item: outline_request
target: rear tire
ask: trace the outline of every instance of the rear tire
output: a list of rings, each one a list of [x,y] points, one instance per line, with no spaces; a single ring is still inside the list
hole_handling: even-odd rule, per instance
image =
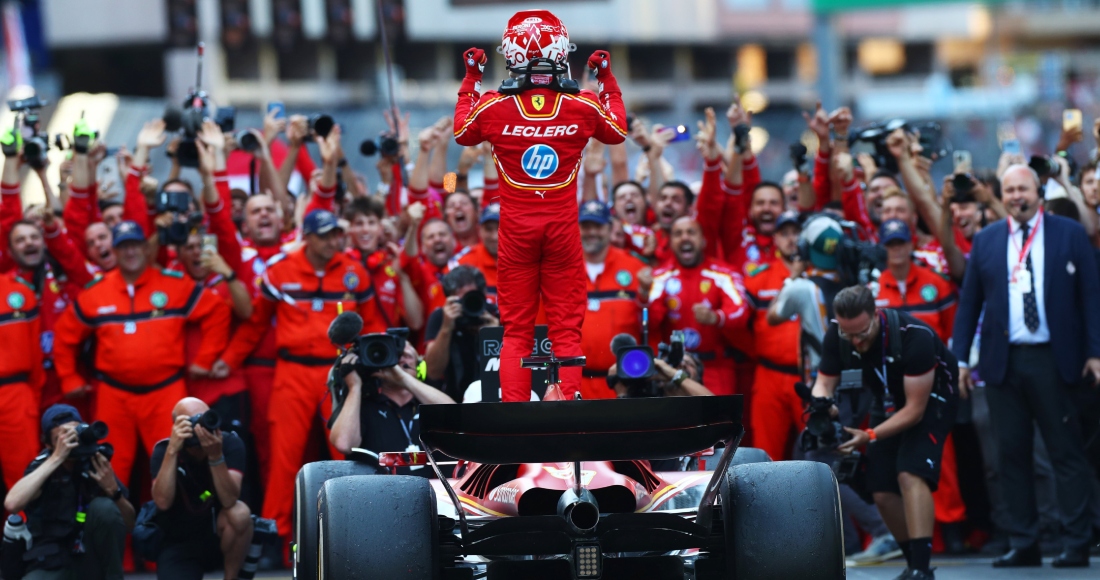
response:
[[[770,463],[771,459],[765,451],[759,448],[745,447],[737,447],[735,454],[731,460],[730,466],[758,463]]]
[[[434,491],[427,479],[413,476],[353,476],[326,481],[319,496],[318,572],[322,580],[367,580],[380,579],[437,580],[441,574],[438,521]]]
[[[731,466],[722,481],[720,491],[726,552],[725,556],[729,577],[741,580],[764,578],[771,580],[839,580],[845,577],[840,501],[837,483],[829,466],[821,463],[802,461],[773,462]]]
[[[368,475],[377,473],[376,467],[353,461],[321,461],[307,464],[299,471],[296,481],[295,496],[293,539],[295,543],[295,550],[293,554],[293,575],[298,580],[317,580],[318,495],[323,484],[330,479],[355,475]]]

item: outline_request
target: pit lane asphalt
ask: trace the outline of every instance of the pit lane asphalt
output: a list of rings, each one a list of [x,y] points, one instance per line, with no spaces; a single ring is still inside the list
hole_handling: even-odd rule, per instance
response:
[[[935,574],[937,580],[972,580],[979,577],[983,580],[1056,579],[1095,579],[1100,577],[1100,557],[1091,557],[1091,568],[1073,569],[1055,569],[1050,566],[1051,558],[1044,558],[1044,566],[1040,568],[996,569],[991,568],[991,557],[963,557],[961,558],[933,558],[932,564],[936,569]],[[892,561],[884,564],[872,566],[847,567],[847,580],[891,580],[903,570],[903,564],[899,561]],[[290,580],[290,571],[270,571],[257,573],[255,577],[267,580]],[[150,573],[126,574],[126,580],[156,580],[155,574]],[[207,573],[203,580],[220,580],[225,576],[221,573]]]

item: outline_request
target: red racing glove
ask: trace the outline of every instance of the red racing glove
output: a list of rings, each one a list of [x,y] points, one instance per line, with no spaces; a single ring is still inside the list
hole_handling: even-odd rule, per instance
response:
[[[597,79],[601,82],[612,76],[610,58],[610,52],[603,50],[597,50],[588,58],[588,65],[589,69],[593,70]]]
[[[480,86],[485,66],[487,62],[487,56],[483,50],[475,47],[472,47],[463,52],[462,58],[466,71],[465,76],[459,90],[460,93],[480,93]]]

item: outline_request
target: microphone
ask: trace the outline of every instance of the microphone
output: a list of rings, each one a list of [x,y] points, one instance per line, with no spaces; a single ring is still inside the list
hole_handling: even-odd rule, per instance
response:
[[[1029,203],[1025,202],[1020,205],[1020,213],[1024,213],[1028,212],[1029,208]]]
[[[636,340],[632,335],[625,333],[620,333],[613,337],[610,343],[610,348],[613,354],[617,354],[618,350],[625,347],[635,346],[638,344]]]
[[[360,333],[363,327],[363,319],[355,312],[348,311],[338,315],[330,324],[327,334],[331,342],[337,346],[342,346],[354,340]]]

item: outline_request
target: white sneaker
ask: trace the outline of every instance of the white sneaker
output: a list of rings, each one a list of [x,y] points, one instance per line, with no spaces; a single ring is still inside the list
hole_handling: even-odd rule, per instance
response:
[[[852,555],[847,561],[848,565],[856,566],[881,563],[893,559],[900,557],[903,553],[895,539],[891,534],[888,534],[874,539],[864,551]]]

